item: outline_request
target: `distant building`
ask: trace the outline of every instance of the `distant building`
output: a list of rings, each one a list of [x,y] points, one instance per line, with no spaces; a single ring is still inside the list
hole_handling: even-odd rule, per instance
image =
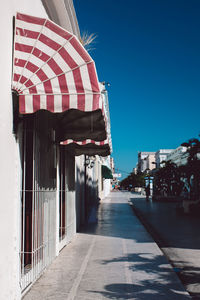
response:
[[[166,160],[169,161],[173,162],[174,163],[178,166],[187,164],[188,153],[187,152],[187,148],[182,146],[179,146],[179,147],[175,149],[170,153],[167,155]]]
[[[162,149],[158,150],[155,154],[155,158],[156,168],[159,168],[160,167],[162,162],[167,160],[167,156],[173,151],[175,150],[173,149]]]
[[[153,164],[155,161],[155,152],[139,152],[138,155],[138,172],[145,172],[147,170],[152,170],[155,166],[155,164]]]
[[[153,154],[149,154],[146,159],[147,165],[147,170],[151,170],[155,168],[156,167],[155,164],[155,151]]]
[[[138,170],[138,166],[136,165],[135,169],[134,167],[132,173],[136,175]]]

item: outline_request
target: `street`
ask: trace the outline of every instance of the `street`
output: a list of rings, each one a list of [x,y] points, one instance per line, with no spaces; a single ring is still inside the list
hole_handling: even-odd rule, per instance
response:
[[[131,193],[117,191],[112,193],[100,203],[97,214],[97,218],[91,218],[92,221],[85,230],[77,234],[76,238],[62,250],[60,254],[25,296],[23,300],[73,300],[117,299],[152,300],[159,299],[170,300],[181,299],[179,300],[191,299],[171,266],[163,253],[138,219],[134,214],[129,202],[131,197],[135,198]]]
[[[131,200],[133,204],[133,209],[140,218],[145,226],[152,235],[170,261],[173,265],[175,270],[188,291],[193,297],[193,299],[200,299],[200,234],[199,236],[200,221],[197,216],[182,215],[176,214],[176,207],[177,203],[165,202],[153,202],[151,201],[147,202],[144,197],[138,195],[133,193],[131,197]]]

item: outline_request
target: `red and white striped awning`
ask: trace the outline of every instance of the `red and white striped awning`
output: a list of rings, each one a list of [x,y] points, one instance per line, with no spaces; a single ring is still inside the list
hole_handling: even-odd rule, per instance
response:
[[[69,139],[60,143],[62,145],[76,144],[82,146],[89,144],[97,145],[98,146],[102,146],[108,144],[108,140],[100,141],[96,141],[89,139],[82,141],[75,141],[71,139]]]
[[[12,89],[18,93],[19,97],[19,113],[24,114],[33,113],[42,109],[57,113],[63,112],[71,109],[75,109],[86,112],[100,110],[104,113],[103,103],[94,62],[88,53],[76,37],[50,20],[17,13],[15,24],[15,36],[14,55],[13,72]]]
[[[96,155],[103,156],[107,156],[111,154],[111,150],[109,141],[107,139],[103,141],[96,141],[89,139],[82,141],[75,141],[71,139],[69,139],[59,144],[63,145],[73,152],[74,154],[78,156],[84,154],[92,156]]]

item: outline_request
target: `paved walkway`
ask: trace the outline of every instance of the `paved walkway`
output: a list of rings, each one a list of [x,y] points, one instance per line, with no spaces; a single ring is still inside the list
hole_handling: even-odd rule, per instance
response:
[[[83,300],[110,299],[161,300],[173,300],[177,299],[184,300],[191,298],[184,289],[177,276],[158,247],[138,220],[128,203],[130,193],[114,192],[100,204],[98,214],[98,223],[89,226],[86,232],[79,233],[72,243],[65,247],[60,254],[44,274],[34,285],[30,291],[24,298],[24,300]]]

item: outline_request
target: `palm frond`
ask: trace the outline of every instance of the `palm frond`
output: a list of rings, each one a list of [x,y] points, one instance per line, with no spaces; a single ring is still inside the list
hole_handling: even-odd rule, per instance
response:
[[[84,47],[85,47],[87,51],[92,51],[90,50],[96,49],[91,47],[95,42],[95,40],[97,37],[98,36],[93,33],[89,34],[88,32],[83,32],[82,36],[81,37],[80,41]]]

